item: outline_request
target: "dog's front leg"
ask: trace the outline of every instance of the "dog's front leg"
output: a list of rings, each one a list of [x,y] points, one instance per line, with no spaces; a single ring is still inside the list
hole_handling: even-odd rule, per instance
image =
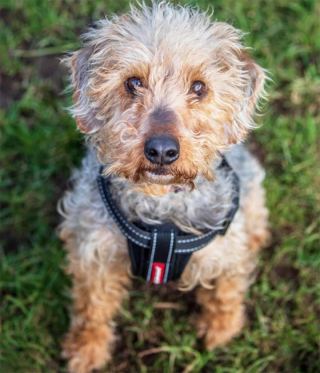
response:
[[[127,273],[127,268],[129,259],[123,250],[119,250],[122,254],[115,254],[110,258],[110,262],[103,265],[98,260],[87,263],[80,261],[79,255],[77,250],[73,250],[75,240],[70,235],[66,241],[67,250],[69,251],[68,260],[69,258],[68,272],[72,274],[73,278],[73,288],[72,295],[74,299],[71,314],[71,325],[70,330],[62,344],[63,349],[62,356],[69,360],[68,367],[70,373],[87,373],[94,369],[102,368],[110,358],[110,352],[114,339],[113,331],[111,323],[116,312],[120,307],[123,296],[125,295],[130,284],[130,280]],[[111,238],[110,244],[113,243]]]
[[[235,336],[240,333],[245,323],[244,300],[244,294],[249,284],[247,278],[243,276],[228,277],[224,275],[217,279],[214,289],[199,288],[197,295],[197,302],[202,305],[202,312],[198,322],[199,332],[199,336],[204,336],[204,342],[207,350],[212,350],[217,346],[229,342]]]

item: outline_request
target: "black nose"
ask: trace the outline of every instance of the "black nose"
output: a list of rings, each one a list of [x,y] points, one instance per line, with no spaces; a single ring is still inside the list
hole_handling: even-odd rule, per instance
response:
[[[179,155],[179,142],[175,139],[171,137],[161,135],[159,136],[154,136],[147,139],[145,143],[144,150],[145,155],[147,159],[151,162],[155,164],[163,165],[167,165],[172,163],[178,159]]]

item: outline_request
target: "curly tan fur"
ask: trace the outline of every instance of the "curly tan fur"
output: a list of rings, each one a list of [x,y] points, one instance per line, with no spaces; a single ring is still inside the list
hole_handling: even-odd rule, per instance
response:
[[[227,342],[241,331],[245,321],[244,294],[251,282],[258,250],[268,240],[267,213],[262,185],[264,172],[256,160],[239,143],[254,126],[252,117],[259,98],[264,94],[265,71],[250,59],[247,49],[241,44],[241,32],[226,23],[212,22],[207,15],[191,8],[179,7],[164,3],[153,3],[151,7],[143,5],[138,9],[132,7],[128,14],[101,21],[85,35],[83,48],[67,59],[72,72],[72,84],[74,91],[74,106],[72,110],[79,129],[88,136],[88,151],[81,168],[73,173],[74,189],[66,193],[59,206],[59,211],[64,218],[59,234],[68,252],[67,272],[73,276],[73,294],[74,302],[71,312],[71,328],[63,343],[63,356],[69,360],[69,373],[86,373],[103,366],[110,358],[114,339],[112,320],[130,286],[130,262],[126,240],[108,213],[99,194],[96,180],[101,164],[105,174],[112,174],[112,193],[123,213],[132,221],[139,219],[150,224],[172,221],[184,231],[198,234],[202,229],[219,229],[232,204],[233,191],[231,179],[218,166],[219,153],[223,152],[239,176],[241,183],[240,204],[239,209],[225,236],[219,236],[204,248],[193,254],[177,285],[182,291],[190,290],[198,285],[197,298],[203,310],[199,320],[199,335],[204,336],[205,346],[210,349]],[[147,159],[144,153],[145,140],[157,134],[174,137],[181,144],[179,157],[175,162],[160,167]],[[126,90],[125,82],[132,77],[139,78],[141,83],[133,95]],[[194,94],[190,87],[197,81],[202,81],[206,89],[201,97]],[[179,193],[172,193],[172,186],[185,188]]]

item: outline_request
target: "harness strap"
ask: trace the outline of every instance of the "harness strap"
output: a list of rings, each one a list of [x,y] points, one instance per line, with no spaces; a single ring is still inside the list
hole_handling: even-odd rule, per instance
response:
[[[128,247],[134,274],[143,277],[148,281],[154,283],[165,283],[170,280],[175,280],[180,277],[193,252],[201,249],[214,239],[218,235],[224,235],[228,228],[237,210],[239,203],[239,194],[240,186],[238,177],[224,157],[222,157],[222,161],[219,167],[231,173],[233,186],[235,192],[232,201],[233,205],[228,214],[222,227],[214,231],[207,230],[200,236],[185,233],[172,223],[166,223],[158,225],[151,225],[140,222],[134,224],[128,220],[116,205],[110,190],[111,177],[102,177],[103,168],[101,167],[98,179],[98,183],[100,194],[109,213],[119,228],[126,237],[128,242]]]
[[[192,254],[192,252],[184,253],[176,253],[174,248],[175,244],[176,234],[174,230],[159,232],[157,228],[154,233],[155,236],[151,249],[143,248],[136,244],[128,240],[128,244],[129,252],[132,264],[133,273],[138,276],[143,278],[152,283],[158,284],[167,282],[173,280],[178,280],[180,277]]]

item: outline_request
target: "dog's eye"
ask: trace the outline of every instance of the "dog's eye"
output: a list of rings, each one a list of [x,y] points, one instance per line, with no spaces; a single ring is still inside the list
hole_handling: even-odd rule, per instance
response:
[[[204,83],[200,81],[196,81],[192,83],[190,92],[195,94],[199,97],[203,96],[206,90],[206,87]]]
[[[127,79],[125,83],[125,87],[128,92],[131,93],[135,93],[137,88],[140,87],[142,87],[142,81],[138,78],[134,77],[130,77],[132,78]]]

